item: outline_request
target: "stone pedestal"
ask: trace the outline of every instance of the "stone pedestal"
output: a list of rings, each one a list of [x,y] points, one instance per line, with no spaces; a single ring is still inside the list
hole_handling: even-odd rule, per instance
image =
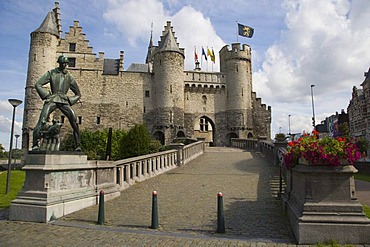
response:
[[[10,220],[38,222],[49,222],[49,221],[98,203],[98,197],[100,190],[105,190],[105,200],[121,195],[116,184],[116,170],[113,162],[105,161],[87,161],[87,156],[81,153],[55,152],[45,152],[30,152],[27,156],[26,162],[23,168],[26,173],[26,177],[24,185],[16,199],[11,202],[10,211]]]
[[[353,176],[353,174],[358,171],[351,165],[335,167],[327,166],[301,165],[297,165],[288,171],[286,192],[283,197],[285,203],[285,207],[296,239],[299,244],[314,244],[321,242],[337,241],[342,244],[359,244],[370,243],[370,221],[363,212],[361,204],[357,201]]]

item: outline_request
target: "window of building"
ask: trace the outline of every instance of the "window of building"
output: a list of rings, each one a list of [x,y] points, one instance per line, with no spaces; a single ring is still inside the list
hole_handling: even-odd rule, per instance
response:
[[[101,122],[101,117],[99,116],[97,116],[96,121],[97,124],[100,124]]]
[[[68,66],[71,67],[76,67],[76,58],[68,58],[69,63]]]
[[[150,97],[150,92],[151,91],[147,90],[145,92],[145,97],[148,98]]]
[[[82,124],[82,116],[78,116],[78,124]]]
[[[200,117],[200,131],[208,131],[208,120],[206,118],[202,117],[201,119]]]
[[[64,123],[65,121],[65,116],[62,115],[61,118],[61,123]]]
[[[74,51],[72,52],[76,51],[76,43],[69,43],[69,51]]]
[[[207,99],[206,95],[203,95],[202,98],[203,104],[206,104],[207,103]]]

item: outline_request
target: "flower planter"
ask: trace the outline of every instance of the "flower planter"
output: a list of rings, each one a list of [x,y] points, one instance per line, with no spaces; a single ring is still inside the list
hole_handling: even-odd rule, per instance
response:
[[[355,244],[370,243],[370,220],[366,218],[361,205],[357,200],[353,175],[357,170],[351,165],[330,166],[324,165],[315,165],[299,164],[288,170],[287,183],[286,191],[283,197],[284,205],[290,221],[294,234],[298,244],[315,244],[319,242],[336,241],[343,244]]]

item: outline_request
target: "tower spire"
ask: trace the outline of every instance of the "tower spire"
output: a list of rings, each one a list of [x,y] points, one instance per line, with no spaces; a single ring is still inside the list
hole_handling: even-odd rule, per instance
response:
[[[151,29],[150,33],[151,31],[150,39],[149,43],[148,50],[146,58],[146,64],[148,64],[148,68],[149,72],[152,72],[153,57],[154,49],[155,49],[153,45],[153,20],[151,23]]]

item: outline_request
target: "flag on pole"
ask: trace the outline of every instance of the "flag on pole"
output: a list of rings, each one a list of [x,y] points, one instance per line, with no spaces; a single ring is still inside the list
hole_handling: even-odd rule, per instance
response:
[[[243,25],[239,23],[238,24],[238,33],[240,36],[249,37],[247,38],[252,38],[253,34],[254,34],[254,29],[248,26]]]
[[[212,52],[208,47],[207,50],[207,55],[210,57],[212,62],[214,63],[216,59],[215,58],[215,52],[214,54],[213,49],[212,47]]]
[[[202,48],[202,57],[204,55],[206,62],[207,60],[207,56],[203,47]]]
[[[194,59],[196,63],[198,60],[198,53],[197,55],[196,47],[193,48],[195,48],[194,51]]]
[[[214,51],[212,46],[213,61],[215,64],[215,56]]]

